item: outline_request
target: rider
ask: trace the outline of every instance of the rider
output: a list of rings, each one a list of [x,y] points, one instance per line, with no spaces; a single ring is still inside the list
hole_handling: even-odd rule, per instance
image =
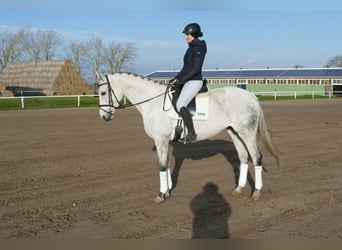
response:
[[[187,107],[187,106],[200,90],[203,85],[202,71],[202,67],[207,49],[205,41],[198,38],[203,36],[200,26],[196,23],[190,23],[184,28],[183,33],[185,34],[185,38],[189,46],[184,56],[183,61],[184,62],[183,67],[181,70],[169,83],[172,87],[177,89],[181,89],[180,95],[176,104],[176,107],[181,116],[188,131],[186,138],[186,142],[195,142],[197,138],[194,128],[191,114]]]

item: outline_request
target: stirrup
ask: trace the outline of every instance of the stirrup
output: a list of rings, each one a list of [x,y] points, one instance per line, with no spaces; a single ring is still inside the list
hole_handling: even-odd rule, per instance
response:
[[[196,135],[188,134],[183,138],[181,138],[177,141],[184,143],[184,144],[191,143],[195,143],[197,141],[197,137]]]
[[[179,119],[175,128],[175,132],[174,139],[172,141],[174,142],[179,141],[179,140],[181,136],[183,131],[182,124],[182,119]]]

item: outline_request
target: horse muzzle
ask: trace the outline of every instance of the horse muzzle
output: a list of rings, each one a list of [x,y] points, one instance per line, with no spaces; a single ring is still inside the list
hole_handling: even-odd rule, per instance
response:
[[[108,110],[103,108],[102,107],[99,111],[100,116],[103,120],[108,121],[112,120],[114,115],[115,110],[112,108],[108,109]]]
[[[107,122],[112,120],[113,119],[113,115],[102,115],[102,117],[101,118],[106,121],[107,121]]]

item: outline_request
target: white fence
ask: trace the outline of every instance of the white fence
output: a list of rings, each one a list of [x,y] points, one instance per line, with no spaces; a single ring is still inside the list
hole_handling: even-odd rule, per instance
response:
[[[272,99],[276,100],[280,97],[293,97],[293,99],[296,99],[302,96],[309,96],[313,99],[317,98],[318,97],[326,97],[330,99],[331,98],[335,95],[338,96],[342,96],[342,92],[340,91],[293,91],[271,91],[267,92],[253,92],[255,95],[260,96],[271,96],[275,97]]]
[[[342,96],[342,91],[336,92],[335,90],[334,92],[330,91],[329,92],[323,91],[272,91],[268,92],[253,92],[255,95],[265,97],[273,97],[274,101],[282,97],[293,97],[293,99],[296,99],[301,97],[302,96],[310,96],[310,98],[314,99],[320,97],[331,98],[335,95],[340,96]],[[29,99],[50,98],[77,98],[77,107],[81,107],[82,103],[81,104],[81,99],[84,97],[98,97],[98,95],[66,95],[64,96],[31,96],[9,97],[0,97],[0,100],[5,99],[20,99],[21,101],[21,108],[24,109],[25,107],[25,100]]]

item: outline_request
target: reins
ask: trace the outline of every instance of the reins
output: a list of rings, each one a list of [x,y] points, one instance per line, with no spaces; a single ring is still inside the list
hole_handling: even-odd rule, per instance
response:
[[[172,103],[172,99],[171,95],[170,95],[172,91],[170,91],[168,90],[172,87],[170,86],[172,85],[168,84],[165,91],[164,95],[163,106],[163,110],[164,112],[167,111],[171,110],[172,106],[171,104],[170,108],[166,109],[165,107],[166,103],[166,99],[167,97],[169,98],[171,103]]]

